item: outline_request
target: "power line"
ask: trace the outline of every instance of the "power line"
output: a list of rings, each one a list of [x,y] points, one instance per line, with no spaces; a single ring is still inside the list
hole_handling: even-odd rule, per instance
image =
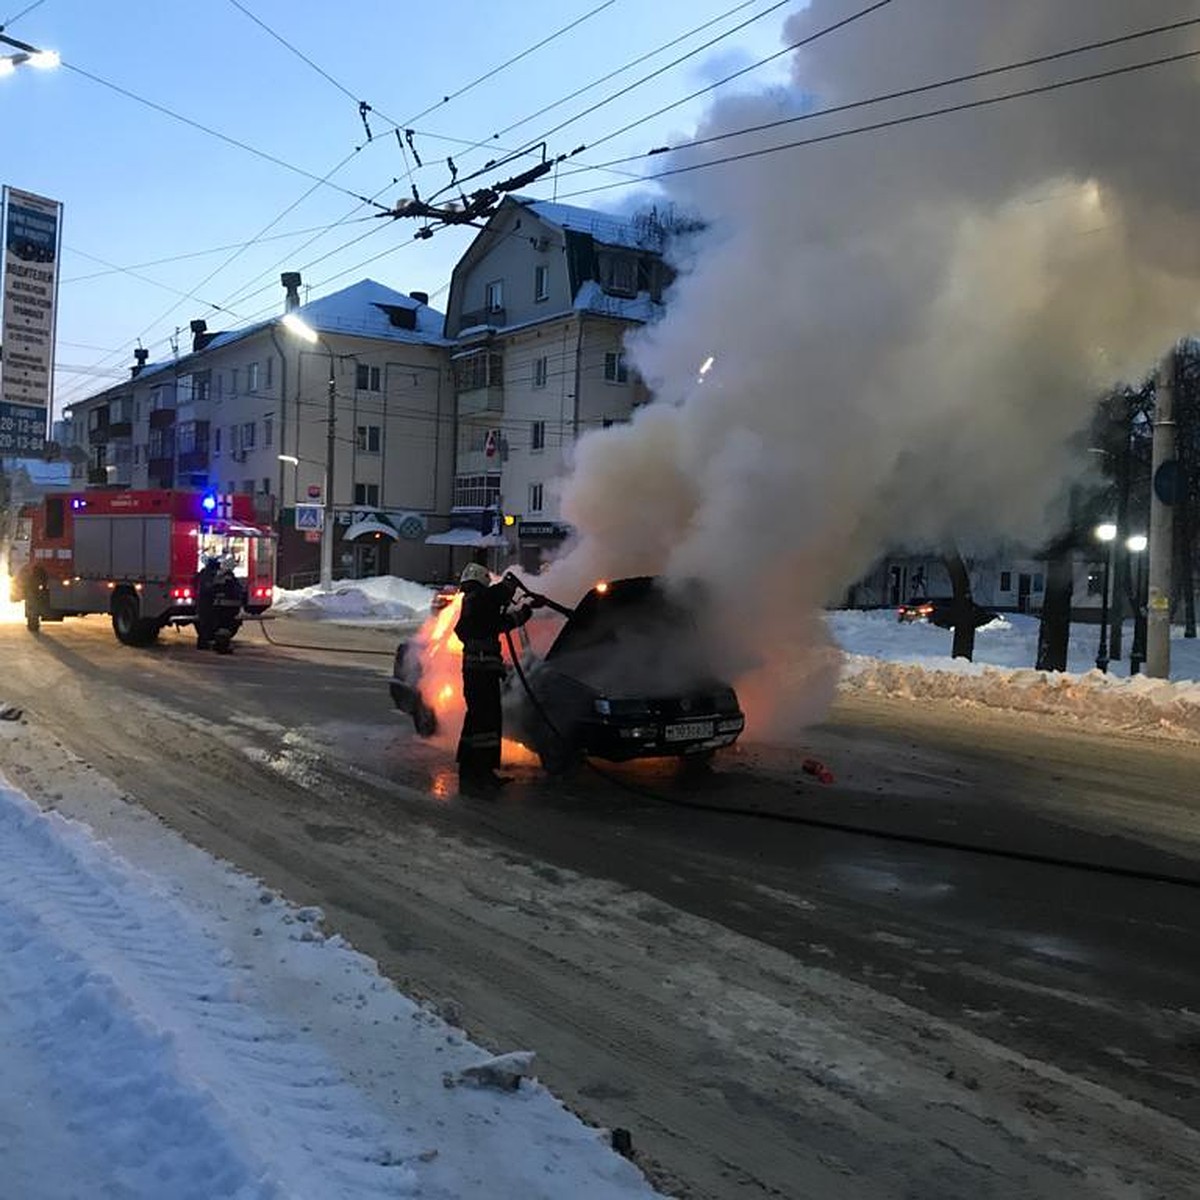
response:
[[[4,31],[11,25],[15,23],[45,3],[45,0],[36,0],[0,25],[0,32]]]
[[[642,177],[642,182],[650,182],[673,176],[790,150],[833,141],[951,114],[989,107],[1008,101],[1052,92],[1086,83],[1091,83],[1200,57],[1199,49],[1051,83],[1026,88],[992,97],[962,102],[921,113],[912,114],[826,134],[678,167]],[[568,193],[564,199],[593,194],[629,185],[625,183],[613,183]]]
[[[873,4],[814,32],[774,53],[765,57],[679,99],[590,143],[592,149],[705,94],[714,90],[785,55],[802,48],[863,18],[888,5],[892,0],[877,0]]]
[[[1085,44],[1071,48],[899,90],[807,112],[671,146],[658,147],[646,153],[628,156],[591,167],[580,167],[563,173],[567,178],[596,169],[639,161],[665,153],[687,150],[729,139],[785,126],[925,93],[1035,66],[1169,32],[1200,25],[1200,18],[1191,18],[1177,22]]]
[[[239,0],[228,0],[232,5],[283,46],[355,103],[361,103],[360,98],[328,72],[249,9]]]
[[[368,203],[367,199],[351,190],[330,182],[331,172],[322,178],[287,161],[184,115],[64,60],[61,65],[72,72],[172,119],[275,165],[315,182],[316,186],[327,186],[364,203]],[[343,160],[337,169],[351,158],[353,154]]]
[[[511,154],[501,162],[526,154],[546,141],[556,133],[625,95],[729,37],[793,1],[791,0],[777,0],[770,7],[717,36],[650,73],[636,80],[555,126],[529,142],[521,149]],[[500,164],[490,164],[458,180],[459,184],[475,179]],[[440,195],[450,189],[444,188],[434,196]],[[890,0],[879,0],[880,4],[890,3]],[[586,148],[581,146],[578,151]]]

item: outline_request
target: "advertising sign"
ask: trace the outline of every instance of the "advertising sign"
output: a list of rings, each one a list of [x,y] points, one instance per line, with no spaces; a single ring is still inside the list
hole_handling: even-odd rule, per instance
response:
[[[8,186],[4,190],[3,215],[4,238],[2,284],[3,295],[0,326],[0,455],[39,455],[44,451],[52,393],[59,252],[61,240],[61,204]]]

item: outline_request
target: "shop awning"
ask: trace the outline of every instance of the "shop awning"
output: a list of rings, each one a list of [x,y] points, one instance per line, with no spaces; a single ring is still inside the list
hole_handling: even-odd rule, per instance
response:
[[[456,528],[425,537],[425,544],[430,545],[471,548],[494,548],[503,547],[508,544],[504,536],[493,534],[483,534],[477,530],[466,528]]]
[[[399,539],[399,534],[394,525],[380,514],[372,514],[350,525],[343,534],[343,540],[352,541],[361,536],[373,534],[383,534],[395,540]]]

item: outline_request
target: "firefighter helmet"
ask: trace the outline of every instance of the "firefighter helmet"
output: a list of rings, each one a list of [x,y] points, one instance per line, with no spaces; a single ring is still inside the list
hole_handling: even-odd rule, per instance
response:
[[[478,583],[484,586],[491,585],[491,573],[481,564],[472,562],[465,566],[460,576],[460,586],[469,583]]]

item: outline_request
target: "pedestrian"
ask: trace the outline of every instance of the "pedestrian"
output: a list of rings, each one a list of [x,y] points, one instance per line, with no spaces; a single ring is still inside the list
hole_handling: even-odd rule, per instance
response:
[[[197,648],[203,650],[212,649],[215,627],[215,602],[217,579],[221,561],[215,556],[205,557],[204,563],[195,580],[196,611],[195,626],[197,637]]]
[[[501,634],[524,625],[538,601],[512,608],[513,588],[504,582],[492,584],[490,573],[480,563],[470,563],[459,577],[463,605],[454,631],[463,645],[462,669],[465,716],[457,753],[460,784],[465,789],[493,789],[507,782],[507,778],[498,774],[501,758],[502,723],[501,686],[505,672],[500,643]]]

